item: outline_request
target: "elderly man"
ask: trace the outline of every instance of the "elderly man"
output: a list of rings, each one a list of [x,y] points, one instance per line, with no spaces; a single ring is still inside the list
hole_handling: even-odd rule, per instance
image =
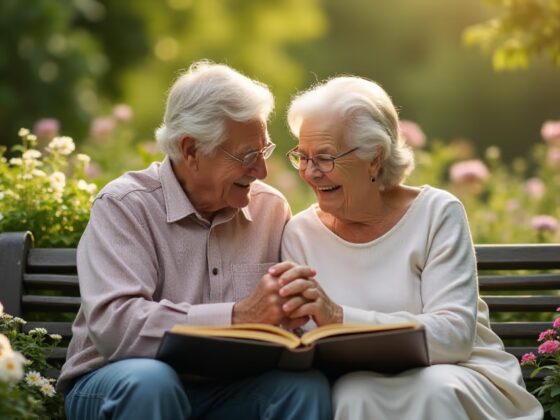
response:
[[[82,305],[73,327],[73,337],[58,386],[66,395],[66,412],[70,419],[107,418],[132,419],[239,418],[314,419],[330,417],[330,394],[327,380],[320,373],[275,371],[233,382],[206,382],[183,380],[166,364],[153,359],[163,332],[176,324],[224,324],[250,322],[279,324],[294,328],[306,322],[306,318],[289,320],[281,307],[287,301],[279,296],[279,278],[287,281],[316,274],[310,269],[286,262],[278,264],[281,235],[290,214],[289,206],[281,194],[260,181],[268,175],[265,161],[276,147],[268,138],[267,119],[273,107],[273,98],[267,87],[223,65],[198,62],[178,79],[170,92],[163,124],[156,132],[157,141],[167,156],[162,164],[153,164],[145,170],[127,173],[107,185],[95,200],[88,226],[80,242],[77,255]]]

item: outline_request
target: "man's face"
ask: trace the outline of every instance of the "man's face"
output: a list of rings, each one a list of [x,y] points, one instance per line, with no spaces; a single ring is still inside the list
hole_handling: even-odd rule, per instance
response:
[[[227,140],[217,148],[212,156],[199,155],[195,197],[190,197],[200,213],[213,213],[226,207],[235,208],[241,208],[248,205],[249,199],[250,184],[257,179],[264,179],[267,175],[267,170],[264,158],[260,154],[256,161],[248,167],[243,167],[242,163],[229,156],[224,150],[230,154],[241,159],[248,153],[261,150],[266,144],[268,139],[266,123],[259,120],[245,122],[227,121]]]

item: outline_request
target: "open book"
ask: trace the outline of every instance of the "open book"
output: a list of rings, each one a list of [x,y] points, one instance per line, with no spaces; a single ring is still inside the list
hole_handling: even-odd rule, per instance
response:
[[[420,324],[412,322],[372,325],[364,324],[335,324],[319,327],[304,334],[300,337],[279,327],[263,324],[241,324],[225,326],[199,326],[177,325],[165,333],[155,357],[169,364],[181,374],[226,379],[258,374],[273,369],[305,370],[314,367],[333,377],[354,370],[370,370],[383,373],[397,373],[414,367],[427,366],[429,361],[425,332]]]

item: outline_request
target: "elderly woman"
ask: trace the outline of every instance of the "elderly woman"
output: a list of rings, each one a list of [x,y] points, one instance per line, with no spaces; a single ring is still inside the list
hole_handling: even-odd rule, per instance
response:
[[[287,320],[282,311],[277,276],[289,279],[312,276],[311,270],[288,263],[279,263],[281,235],[291,212],[281,193],[260,181],[267,176],[266,160],[275,148],[267,132],[267,119],[274,105],[272,95],[268,88],[228,67],[202,61],[194,64],[174,84],[169,95],[163,123],[156,133],[158,143],[167,155],[162,164],[155,163],[145,170],[126,173],[103,188],[94,202],[89,223],[79,243],[77,257],[82,305],[73,326],[73,336],[57,387],[66,394],[65,406],[68,419],[170,419],[211,418],[328,419],[331,409],[328,381],[319,373],[274,371],[236,381],[194,381],[190,378],[182,378],[166,364],[154,359],[162,334],[176,324],[204,325],[255,322],[296,326],[306,321],[305,317]]]
[[[354,372],[340,378],[333,385],[333,407],[336,419],[438,419],[541,418],[542,410],[537,400],[525,390],[518,361],[504,350],[502,342],[489,328],[487,305],[478,297],[475,257],[467,220],[461,203],[449,193],[429,186],[415,187],[402,185],[413,166],[413,158],[399,134],[399,121],[394,105],[384,90],[373,82],[356,77],[337,77],[294,98],[289,110],[288,119],[291,130],[299,139],[299,144],[287,154],[291,163],[316,194],[318,202],[292,219],[285,228],[282,246],[283,258],[314,267],[317,273],[314,279],[281,280],[281,296],[291,297],[282,308],[293,317],[310,316],[316,325],[336,323],[389,323],[414,320],[420,322],[426,329],[431,366],[389,376],[370,372]]]

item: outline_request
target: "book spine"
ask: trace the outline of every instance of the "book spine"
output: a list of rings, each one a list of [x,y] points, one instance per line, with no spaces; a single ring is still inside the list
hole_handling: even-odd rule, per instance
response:
[[[315,347],[313,346],[306,347],[292,350],[288,349],[284,349],[280,356],[277,366],[279,369],[294,370],[306,370],[312,367],[315,349]]]

